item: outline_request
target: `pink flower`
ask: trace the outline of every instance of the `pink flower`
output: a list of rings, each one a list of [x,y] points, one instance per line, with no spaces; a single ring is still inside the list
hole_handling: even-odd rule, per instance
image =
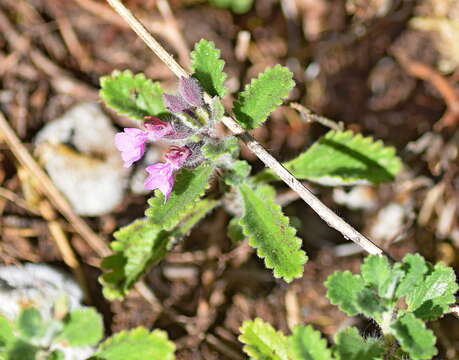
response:
[[[174,169],[172,164],[168,162],[164,163],[157,163],[146,167],[146,170],[149,174],[144,184],[144,187],[149,190],[153,190],[158,189],[163,193],[165,197],[165,201],[167,201],[169,197],[173,187],[174,183],[174,176],[173,178]]]
[[[144,187],[149,190],[159,189],[164,195],[166,201],[168,200],[172,191],[174,183],[174,172],[181,168],[189,157],[191,156],[191,151],[187,146],[181,147],[173,146],[165,156],[167,162],[163,163],[157,163],[149,166],[145,169],[149,174],[144,184]]]
[[[191,155],[191,150],[186,146],[180,147],[176,146],[172,146],[169,150],[165,155],[166,160],[172,164],[175,169],[179,169]]]
[[[124,167],[128,168],[136,161],[140,159],[144,155],[145,149],[145,143],[147,140],[147,134],[146,132],[136,128],[125,128],[122,132],[115,134],[115,144],[117,148],[121,153],[122,158],[124,162]]]
[[[175,130],[173,126],[170,122],[165,122],[155,117],[150,116],[146,116],[145,119],[149,121],[144,122],[144,125],[147,131],[147,136],[149,141],[155,141],[159,139],[175,133]]]
[[[171,123],[165,122],[155,117],[147,116],[147,120],[144,124],[146,131],[135,128],[125,128],[122,132],[115,134],[115,144],[117,148],[121,153],[122,158],[124,162],[124,167],[128,168],[135,162],[142,158],[145,152],[145,143],[148,141],[155,141],[161,138],[174,134],[175,131]]]

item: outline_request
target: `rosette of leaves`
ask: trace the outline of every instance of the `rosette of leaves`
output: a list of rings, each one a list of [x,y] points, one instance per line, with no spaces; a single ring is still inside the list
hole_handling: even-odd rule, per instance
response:
[[[38,359],[55,360],[63,360],[68,358],[67,349],[71,349],[72,358],[86,359],[92,354],[89,360],[134,360],[143,359],[174,360],[175,345],[169,341],[166,333],[157,329],[152,332],[140,327],[129,331],[124,331],[117,333],[95,347],[101,341],[104,332],[103,323],[101,315],[91,308],[81,308],[67,314],[57,312],[54,318],[48,321],[44,320],[39,311],[34,308],[27,308],[22,311],[16,321],[10,321],[0,315],[0,360],[34,360]]]
[[[81,308],[67,314],[61,314],[48,321],[44,320],[39,311],[34,308],[26,308],[19,315],[15,322],[10,322],[5,317],[0,317],[0,358],[8,360],[61,359],[65,359],[65,354],[62,348],[70,347],[78,349],[82,349],[83,354],[88,352],[88,348],[96,345],[103,338],[103,325],[102,318],[93,308]]]
[[[361,268],[361,274],[353,274],[349,272],[336,272],[330,276],[325,285],[328,289],[327,297],[344,312],[350,316],[362,314],[379,324],[383,336],[363,338],[355,327],[350,327],[340,331],[334,336],[334,345],[329,347],[319,331],[314,330],[312,326],[298,325],[289,337],[277,331],[269,324],[259,319],[243,322],[239,339],[244,345],[243,349],[252,359],[259,360],[378,360],[387,359],[396,360],[409,359],[418,360],[431,359],[438,353],[435,344],[436,340],[433,332],[426,327],[426,321],[437,319],[449,311],[449,306],[455,302],[455,293],[458,289],[453,269],[440,264],[434,266],[428,263],[419,255],[408,255],[400,262],[390,266],[388,258],[370,255],[365,260]],[[407,305],[402,308],[398,306],[402,301]]]
[[[414,360],[423,359],[431,359],[437,352],[435,345],[436,340],[433,332],[426,327],[425,321],[430,321],[438,319],[448,312],[449,306],[455,302],[455,293],[458,289],[454,271],[440,263],[434,266],[428,263],[419,255],[410,255],[404,257],[401,263],[391,265],[386,257],[368,256],[361,267],[361,274],[352,274],[348,272],[338,272],[329,277],[325,285],[328,289],[327,296],[333,304],[350,316],[362,314],[376,321],[379,325],[384,335],[395,339],[404,353]],[[399,308],[402,301],[406,304],[406,308]]]

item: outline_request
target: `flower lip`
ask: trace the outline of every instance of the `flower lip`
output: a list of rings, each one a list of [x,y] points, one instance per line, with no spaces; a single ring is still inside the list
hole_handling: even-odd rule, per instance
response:
[[[167,162],[171,163],[175,169],[177,169],[183,166],[187,159],[191,156],[192,152],[187,146],[180,147],[176,146],[172,146],[169,150],[167,154],[165,154],[165,159],[166,157]]]
[[[145,179],[144,187],[149,190],[153,190],[158,189],[163,193],[166,201],[167,201],[172,191],[174,183],[174,179],[173,175],[174,171],[174,167],[171,163],[167,162],[165,163],[156,163],[147,167],[146,170],[149,174],[146,180]]]
[[[175,134],[175,130],[173,124],[169,122],[162,121],[161,119],[151,116],[145,116],[146,121],[144,124],[144,126],[147,131],[148,135],[148,139],[151,141],[157,140],[163,137]]]
[[[145,149],[145,143],[147,140],[147,132],[141,130],[136,128],[125,128],[122,132],[115,134],[115,145],[121,153],[122,158],[124,162],[124,167],[129,168],[132,164],[140,159],[144,155]]]

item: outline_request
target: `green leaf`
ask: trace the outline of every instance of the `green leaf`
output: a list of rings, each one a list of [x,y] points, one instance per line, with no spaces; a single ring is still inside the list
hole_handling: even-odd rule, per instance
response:
[[[370,255],[365,258],[364,263],[361,267],[361,273],[366,285],[377,290],[378,295],[383,298],[390,299],[394,298],[395,290],[399,281],[404,274],[404,272],[396,268],[392,269],[387,258],[375,255]]]
[[[228,155],[232,157],[236,157],[239,153],[239,143],[236,137],[231,136],[226,139],[222,143],[221,141],[214,143],[208,143],[202,146],[201,149],[202,154],[208,159],[214,161],[218,159],[224,155]]]
[[[362,278],[360,275],[354,275],[348,271],[336,272],[334,274],[330,275],[325,284],[328,290],[326,295],[332,304],[338,306],[340,310],[344,312],[350,316],[354,316],[360,312],[359,306],[357,302],[359,292],[363,290],[364,286]]]
[[[166,232],[162,231],[159,227],[144,220],[137,220],[131,224],[122,228],[114,233],[115,240],[110,244],[111,248],[115,253],[103,259],[101,266],[103,269],[108,271],[99,278],[103,286],[103,292],[105,297],[110,300],[123,298],[149,266],[161,260],[166,254],[169,240]]]
[[[182,216],[190,211],[209,186],[208,182],[214,166],[207,161],[193,170],[183,169],[176,175],[174,188],[167,202],[164,202],[164,196],[158,189],[155,193],[155,197],[148,199],[149,207],[146,212],[146,215],[152,223],[156,224],[164,230],[172,230],[181,220]]]
[[[194,49],[191,53],[192,63],[193,77],[197,79],[202,87],[209,95],[223,97],[225,94],[227,89],[224,87],[224,83],[227,76],[223,71],[224,65],[225,65],[224,61],[220,59],[220,50],[216,49],[213,42],[202,39],[197,43],[195,45]]]
[[[403,313],[391,326],[394,332],[395,337],[399,341],[401,348],[409,354],[411,359],[416,360],[430,359],[437,354],[437,350],[435,346],[436,339],[432,331],[427,329],[423,321],[417,318],[412,313]]]
[[[281,332],[277,332],[270,324],[265,322],[261,318],[257,318],[253,321],[245,321],[240,329],[241,334],[238,339],[244,344],[243,351],[252,358],[256,360],[290,360],[287,337]]]
[[[64,321],[62,332],[57,336],[57,340],[64,341],[73,347],[92,346],[97,344],[103,338],[103,324],[102,317],[98,312],[91,308],[82,308],[74,311],[68,315]]]
[[[95,355],[88,360],[137,360],[141,359],[158,360],[171,360],[175,359],[174,350],[175,352],[175,346],[168,338],[166,333],[159,330],[155,330],[150,333],[144,328],[140,327],[129,331],[123,331],[116,334],[101,344]]]
[[[383,305],[381,300],[374,291],[368,288],[363,288],[357,295],[357,299],[356,304],[359,311],[360,312],[369,318],[371,318],[379,322],[381,321],[383,313],[389,310]]]
[[[169,238],[171,243],[168,248],[174,245],[180,240],[184,237],[188,235],[192,228],[198,223],[209,213],[216,207],[221,203],[216,200],[204,199],[195,203],[193,208],[187,213],[182,213],[182,217],[178,226],[173,230],[169,232]]]
[[[44,336],[46,332],[46,325],[43,321],[40,313],[37,309],[33,308],[27,308],[21,312],[17,320],[17,327],[22,337],[26,339],[35,339],[40,338]]]
[[[330,349],[328,349],[326,340],[322,338],[320,332],[313,329],[312,325],[305,326],[301,325],[296,327],[289,339],[289,344],[291,349],[293,360],[333,360],[333,358]]]
[[[274,67],[268,68],[248,85],[240,95],[238,100],[234,105],[233,110],[237,120],[246,130],[254,129],[261,125],[267,118],[269,114],[277,108],[288,95],[290,91],[294,88],[295,84],[293,80],[293,75],[288,68],[277,65]]]
[[[240,219],[239,217],[235,217],[230,220],[230,221],[227,228],[227,234],[230,239],[235,243],[237,243],[242,242],[245,238],[245,234],[244,236],[243,230],[240,224]]]
[[[410,293],[408,293],[405,299],[408,306],[408,311],[415,311],[415,315],[421,319],[432,320],[439,318],[448,311],[449,306],[455,302],[455,293],[458,289],[458,287],[453,269],[445,266],[440,263],[435,265],[433,271],[427,276],[423,282],[418,284]]]
[[[353,327],[349,327],[338,333],[335,338],[334,354],[335,354],[337,360],[383,360],[384,348],[380,342],[373,338],[365,339],[361,337],[357,329]]]
[[[247,161],[243,160],[237,160],[231,162],[231,167],[226,168],[222,176],[223,180],[227,185],[232,186],[237,186],[243,183],[246,183],[249,175],[251,171],[251,167]]]
[[[176,228],[170,231],[166,231],[162,230],[156,225],[147,220],[138,220],[131,224],[120,229],[114,235],[117,240],[111,243],[111,248],[115,253],[103,259],[101,267],[107,271],[99,279],[103,287],[104,296],[108,299],[121,299],[126,295],[141,276],[152,266],[160,261],[171,247],[182,238],[187,235],[192,228],[220,203],[218,201],[205,199],[197,202],[186,212],[182,211]]]
[[[114,71],[111,76],[102,77],[100,80],[101,85],[100,96],[103,100],[105,104],[120,114],[125,115],[131,118],[143,121],[145,116],[162,116],[168,113],[164,106],[162,98],[163,92],[158,82],[153,83],[151,80],[146,78],[144,74],[133,75],[131,71],[127,70],[122,72],[118,71]]]
[[[405,275],[397,288],[396,295],[398,297],[402,296],[407,295],[413,292],[424,279],[424,274],[427,274],[428,268],[426,262],[422,256],[418,254],[409,254],[404,257],[403,261],[402,268],[405,273]]]
[[[301,277],[303,270],[303,265],[307,262],[307,257],[301,249],[301,240],[295,236],[296,230],[290,226],[288,218],[284,216],[280,207],[273,200],[266,197],[262,197],[251,189],[248,185],[243,184],[238,187],[243,199],[244,207],[244,214],[241,219],[240,223],[243,229],[244,234],[249,238],[249,245],[257,249],[257,255],[264,259],[266,267],[272,269],[276,278],[280,277],[289,282],[295,278]],[[268,185],[264,188],[270,188]]]
[[[401,161],[397,156],[394,148],[383,145],[382,141],[375,141],[370,137],[364,137],[359,134],[355,135],[350,131],[341,132],[329,131],[326,135],[297,157],[283,164],[295,177],[330,186],[364,184],[376,184],[393,181],[402,167]],[[269,171],[265,171],[257,175],[257,180],[269,181],[277,178]]]

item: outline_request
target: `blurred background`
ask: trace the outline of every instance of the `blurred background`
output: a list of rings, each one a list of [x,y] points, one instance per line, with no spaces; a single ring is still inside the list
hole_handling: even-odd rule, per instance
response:
[[[114,11],[102,0],[0,0],[0,109],[14,133],[0,132],[0,264],[11,265],[29,262],[44,263],[72,274],[86,293],[86,302],[102,312],[109,332],[141,325],[165,329],[177,345],[177,359],[243,359],[237,337],[242,321],[259,316],[285,332],[297,323],[309,323],[331,337],[338,329],[352,324],[360,327],[364,334],[371,335],[377,330],[361,318],[348,318],[326,300],[323,282],[334,270],[358,270],[364,253],[326,225],[284,185],[279,185],[279,198],[297,226],[309,258],[303,278],[288,285],[275,279],[245,242],[234,246],[225,234],[229,216],[221,207],[213,213],[193,233],[146,276],[145,283],[157,297],[149,300],[134,290],[125,301],[105,302],[98,281],[100,260],[115,230],[142,216],[146,206],[142,165],[126,171],[113,144],[114,133],[135,123],[106,110],[98,97],[99,78],[117,69],[132,69],[162,83],[165,90],[174,91],[177,78],[145,46]],[[459,260],[459,158],[459,1],[453,0],[167,0],[129,0],[123,1],[185,68],[192,45],[203,37],[216,43],[225,61],[230,93],[225,100],[227,106],[250,79],[269,66],[279,63],[291,68],[297,85],[289,99],[343,124],[345,128],[371,136],[397,148],[405,166],[394,183],[375,187],[330,188],[310,185],[314,192],[331,208],[399,260],[408,252],[419,252],[429,260],[458,268]],[[301,152],[328,130],[322,126],[305,122],[294,109],[285,106],[273,113],[267,124],[253,133],[278,160],[287,160]],[[459,359],[459,323],[450,315],[431,325],[437,336],[441,359]],[[58,197],[49,195],[33,166],[16,161],[27,152],[31,153],[72,207],[64,211]],[[243,148],[242,155],[258,170],[264,168],[252,153]],[[148,150],[147,164],[158,159],[163,149],[157,146]]]

